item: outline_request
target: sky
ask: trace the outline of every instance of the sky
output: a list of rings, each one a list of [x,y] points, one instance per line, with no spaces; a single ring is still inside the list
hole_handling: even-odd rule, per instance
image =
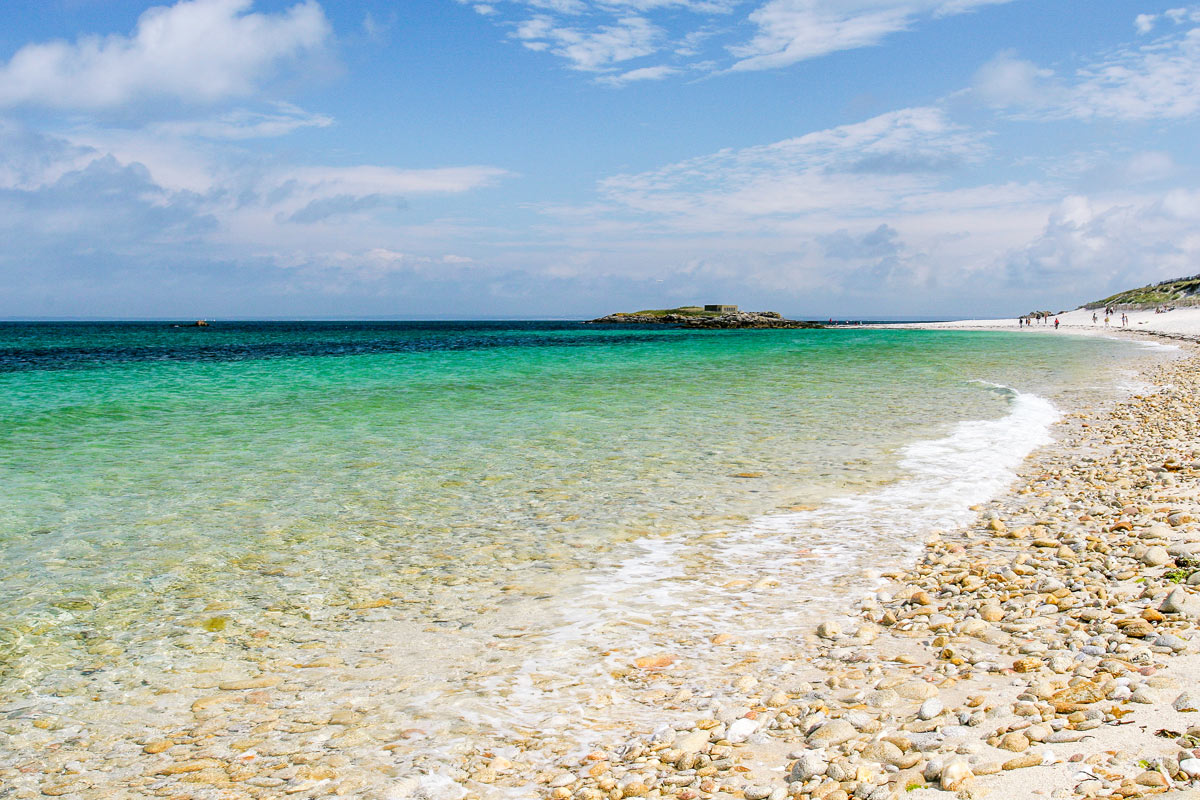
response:
[[[190,0],[163,4],[119,0],[10,0],[0,13],[0,318],[583,318],[618,310],[731,302],[803,318],[997,317],[1074,307],[1126,288],[1200,272],[1200,7],[1136,1],[914,0]]]

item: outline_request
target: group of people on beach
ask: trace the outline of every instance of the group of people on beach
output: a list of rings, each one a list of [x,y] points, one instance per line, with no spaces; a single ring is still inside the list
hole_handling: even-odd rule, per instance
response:
[[[1105,327],[1110,327],[1111,319],[1115,314],[1115,308],[1108,306],[1104,308],[1105,314],[1104,323]],[[1120,324],[1124,329],[1128,324],[1128,316],[1122,311]],[[1098,324],[1098,317],[1096,312],[1093,312],[1092,318],[1093,324]]]
[[[1050,312],[1046,311],[1038,311],[1018,318],[1019,327],[1027,327],[1032,326],[1036,322],[1042,324],[1048,324],[1048,320],[1052,316]],[[1053,325],[1057,329],[1059,325],[1059,320],[1055,317]]]

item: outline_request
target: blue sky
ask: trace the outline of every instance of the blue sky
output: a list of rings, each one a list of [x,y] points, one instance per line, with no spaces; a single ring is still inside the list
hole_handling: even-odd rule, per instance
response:
[[[696,302],[733,302],[805,317],[1005,316],[1038,308],[1064,309],[1133,285],[1200,272],[1200,6],[1098,0],[1087,5],[1009,0],[411,0],[403,2],[192,0],[159,5],[129,0],[41,0],[0,6],[0,317],[568,317]]]

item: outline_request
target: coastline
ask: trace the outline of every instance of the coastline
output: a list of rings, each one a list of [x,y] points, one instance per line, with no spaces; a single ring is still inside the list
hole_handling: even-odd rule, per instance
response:
[[[881,741],[891,729],[910,735],[900,758],[935,752],[910,746],[922,733],[959,732],[939,714],[932,732],[907,728],[930,686],[946,682],[924,619],[886,587],[937,593],[919,559],[961,558],[976,537],[970,519],[1018,502],[1007,522],[1025,513],[1017,486],[972,511],[964,499],[931,550],[917,534],[900,542],[892,523],[891,541],[855,537],[854,522],[833,505],[795,506],[778,518],[781,530],[751,524],[730,534],[644,538],[631,544],[631,557],[576,589],[547,611],[547,585],[502,588],[531,621],[567,610],[563,625],[522,625],[493,631],[491,645],[466,666],[443,649],[456,639],[423,623],[410,626],[388,622],[388,609],[415,599],[399,592],[363,594],[311,617],[328,636],[300,636],[298,649],[259,650],[276,635],[266,624],[246,639],[244,662],[205,660],[185,669],[181,660],[149,679],[131,700],[163,716],[117,733],[89,723],[69,691],[52,702],[55,712],[17,706],[0,732],[12,735],[13,752],[52,748],[44,763],[26,757],[16,769],[0,771],[19,797],[57,796],[300,797],[420,798],[428,800],[546,796],[597,800],[601,797],[768,798],[854,795],[886,797],[910,793],[867,778],[901,774],[903,759],[886,767],[862,754],[898,759]],[[403,669],[441,670],[461,688],[452,705],[464,719],[484,718],[492,729],[485,737],[428,725],[428,717],[398,711],[386,696],[408,688]],[[855,726],[853,779],[838,761],[818,782],[785,780],[815,727],[835,717]],[[1116,407],[1108,389],[1069,394],[1057,440],[1025,461],[1020,474],[1041,475],[1067,434],[1095,433],[1078,413],[1105,414],[1069,406],[1072,401]],[[484,697],[519,708],[530,698],[555,704],[558,714],[513,726],[495,717]],[[954,483],[975,480],[971,462],[948,466],[932,453],[942,472],[926,471],[913,502],[931,506],[940,474]],[[1006,418],[992,447],[1004,451],[1022,426]],[[828,598],[804,596],[803,587],[820,573],[829,579]],[[1034,442],[1030,442],[1002,466],[1005,485]],[[966,705],[950,686],[935,686],[945,707]],[[862,567],[896,562],[915,567],[870,576]],[[998,779],[983,766],[973,785],[977,794]],[[204,613],[225,613],[223,604],[203,592]],[[508,681],[500,655],[524,661]],[[936,598],[932,603],[957,624],[960,612]],[[678,572],[700,559],[701,581]],[[448,758],[411,757],[430,748],[444,751]],[[184,646],[214,654],[198,636]],[[1051,422],[1035,417],[1028,430],[1041,432]],[[67,753],[92,749],[90,764]],[[976,496],[989,498],[1000,490],[993,484]],[[886,523],[882,505],[866,508]],[[891,608],[899,625],[881,624]],[[100,656],[112,646],[101,641],[93,650]],[[650,716],[627,713],[639,703]],[[847,549],[844,539],[872,544]],[[580,590],[596,595],[579,606]],[[925,449],[949,440],[921,440]],[[97,771],[99,751],[112,747]],[[1011,686],[994,693],[1016,696]]]
[[[1015,486],[978,508],[974,524],[930,539],[912,567],[885,572],[886,585],[857,604],[854,619],[812,620],[807,656],[793,665],[791,685],[761,680],[762,672],[741,662],[729,676],[746,689],[743,708],[632,739],[622,748],[592,753],[539,776],[549,797],[599,800],[603,797],[744,797],[748,800],[983,797],[1200,797],[1200,715],[1192,711],[1200,670],[1195,635],[1200,616],[1200,572],[1188,587],[1169,578],[1177,558],[1200,557],[1200,465],[1192,446],[1199,435],[1200,349],[1185,344],[1180,358],[1149,363],[1139,374],[1153,389],[1094,409],[1074,410],[1056,425],[1055,441],[1026,458]],[[1071,333],[1150,336],[1195,342],[1200,331],[1200,309],[1133,319],[1132,331],[1098,330],[1080,313],[1065,323]],[[904,327],[1014,330],[1014,320],[941,323]]]
[[[1105,326],[1103,309],[1097,311],[1077,309],[1050,316],[1046,323],[1037,323],[1025,328],[1019,327],[1017,318],[983,319],[966,319],[942,322],[877,324],[864,327],[880,328],[946,330],[1016,330],[1022,332],[1056,333],[1053,323],[1056,318],[1060,321],[1059,332],[1092,335],[1122,335],[1135,334],[1172,340],[1200,341],[1200,307],[1180,307],[1166,313],[1156,313],[1152,310],[1127,311],[1128,324],[1122,328],[1119,312]],[[1097,314],[1097,320],[1093,323],[1092,314]]]

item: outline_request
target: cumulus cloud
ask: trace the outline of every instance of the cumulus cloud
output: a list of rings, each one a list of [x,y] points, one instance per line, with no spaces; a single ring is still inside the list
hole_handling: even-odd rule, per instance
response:
[[[1152,31],[1159,16],[1152,14],[1140,14],[1135,17],[1134,24],[1138,33],[1142,34],[1146,34]]]
[[[817,237],[822,246],[827,257],[845,260],[850,259],[877,259],[896,255],[900,249],[899,233],[889,225],[882,223],[877,227],[862,234],[854,234],[844,228],[831,233]]]
[[[1200,219],[1200,205],[1195,191],[1175,190],[1164,195],[1126,196],[1110,198],[1073,195],[1064,198],[1051,212],[1042,231],[1027,244],[1010,252],[1005,263],[1007,279],[1011,285],[1051,288],[1087,283],[1115,289],[1193,272],[1200,246],[1194,227]]]
[[[92,252],[100,248],[107,252],[150,253],[165,244],[177,244],[211,233],[218,224],[202,198],[190,193],[167,191],[153,181],[148,171],[139,164],[122,164],[109,154],[93,159],[81,167],[67,171],[51,181],[37,185],[0,188],[0,231],[8,242],[22,242],[15,252],[53,252],[60,257]]]
[[[997,108],[1019,106],[1029,108],[1043,107],[1054,102],[1054,98],[1062,94],[1062,90],[1052,83],[1053,71],[1040,68],[1032,62],[1018,58],[1013,50],[1007,50],[998,54],[979,69],[975,76],[973,90],[977,99],[990,106]]]
[[[215,258],[227,257],[287,263],[293,250],[315,253],[357,248],[373,240],[394,244],[398,237],[436,249],[432,235],[416,235],[396,222],[395,212],[428,196],[462,194],[494,184],[509,173],[494,167],[471,166],[409,170],[376,165],[293,167],[230,157],[223,139],[203,148],[177,130],[156,129],[153,136],[135,139],[113,135],[119,146],[109,148],[105,135],[93,135],[86,141],[36,132],[9,122],[0,122],[0,237],[21,244],[0,253],[0,263],[21,252],[37,264],[59,263],[65,270],[76,257],[116,259],[138,255],[161,260],[164,247],[170,247],[173,256],[186,245]]]
[[[316,0],[305,0],[278,14],[251,13],[252,0],[183,0],[172,6],[155,6],[141,15],[131,35],[85,36],[72,43],[57,41],[25,45],[0,69],[0,106],[35,105],[74,109],[102,109],[118,107],[155,97],[170,97],[192,103],[210,103],[231,97],[249,95],[282,64],[323,47],[332,35],[330,26]]]

